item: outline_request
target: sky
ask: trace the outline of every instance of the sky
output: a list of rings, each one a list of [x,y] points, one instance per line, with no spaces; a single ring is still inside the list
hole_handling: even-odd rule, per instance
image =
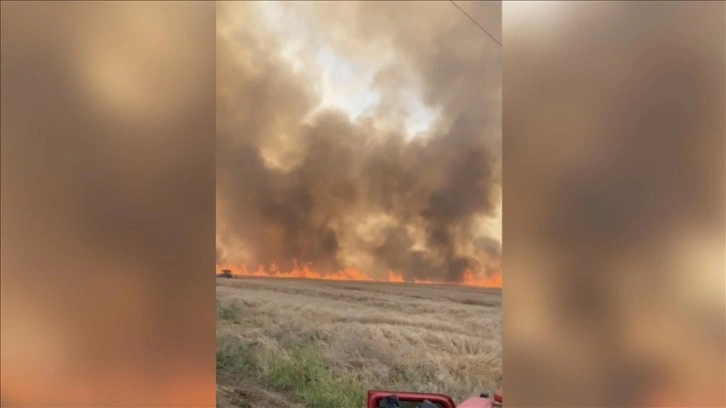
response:
[[[383,276],[391,270],[409,279],[460,280],[466,270],[482,276],[500,272],[501,240],[501,48],[449,2],[242,2],[217,5],[217,263],[252,268],[274,264],[283,269],[294,267],[296,261],[324,273],[352,267],[372,276]],[[497,2],[461,2],[461,6],[499,39],[501,30],[501,4]]]

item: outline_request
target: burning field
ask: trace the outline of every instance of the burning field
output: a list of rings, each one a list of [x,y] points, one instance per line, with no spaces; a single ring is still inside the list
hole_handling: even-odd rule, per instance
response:
[[[499,44],[483,33],[455,6],[447,2],[221,2],[217,4],[216,183],[216,222],[217,272],[236,279],[217,279],[217,370],[220,402],[231,406],[265,408],[286,407],[361,408],[366,389],[376,387],[447,393],[459,399],[501,385],[501,360],[501,61]],[[467,13],[499,33],[501,25],[501,2],[466,2]]]
[[[459,401],[484,390],[499,388],[501,384],[501,290],[469,286],[296,279],[246,278],[217,279],[217,358],[218,406],[223,407],[244,407],[267,408],[303,407],[334,408],[364,406],[366,389],[379,388],[448,393]]]

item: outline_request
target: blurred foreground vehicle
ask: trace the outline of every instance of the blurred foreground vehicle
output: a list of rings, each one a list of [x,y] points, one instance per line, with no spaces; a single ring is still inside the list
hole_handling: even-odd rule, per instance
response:
[[[441,394],[403,392],[381,391],[374,390],[368,392],[366,408],[502,408],[502,393],[496,393],[492,396],[485,392],[478,397],[473,397],[466,400],[457,406],[449,396]]]

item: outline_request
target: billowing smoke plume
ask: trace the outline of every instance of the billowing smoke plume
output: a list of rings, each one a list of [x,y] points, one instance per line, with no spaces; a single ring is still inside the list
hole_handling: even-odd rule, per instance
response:
[[[466,269],[479,276],[499,272],[500,234],[485,228],[486,223],[500,216],[501,83],[499,47],[449,3],[424,2],[420,3],[285,3],[279,7],[295,10],[296,21],[265,16],[259,4],[247,3],[218,5],[217,64],[217,222],[218,262],[249,266],[276,264],[282,271],[291,268],[295,260],[325,274],[351,266],[375,277],[394,271],[408,278],[460,281]],[[269,21],[288,28],[306,20],[311,32],[321,33],[309,39],[350,59],[370,66],[387,58],[371,77],[350,78],[366,84],[378,97],[377,102],[355,118],[341,109],[322,107],[321,76],[310,55],[297,55],[297,63],[285,56],[286,34]],[[415,135],[407,129],[407,97],[412,91],[437,117],[427,129]],[[488,21],[498,21],[501,8],[497,3],[466,5],[472,14]]]

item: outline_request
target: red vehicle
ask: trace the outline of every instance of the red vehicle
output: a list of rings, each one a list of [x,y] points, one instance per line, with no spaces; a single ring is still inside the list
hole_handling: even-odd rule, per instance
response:
[[[502,397],[501,393],[495,393],[492,397],[488,393],[484,393],[477,397],[473,397],[466,400],[457,406],[451,397],[441,394],[404,392],[382,391],[368,391],[366,408],[502,408]]]

